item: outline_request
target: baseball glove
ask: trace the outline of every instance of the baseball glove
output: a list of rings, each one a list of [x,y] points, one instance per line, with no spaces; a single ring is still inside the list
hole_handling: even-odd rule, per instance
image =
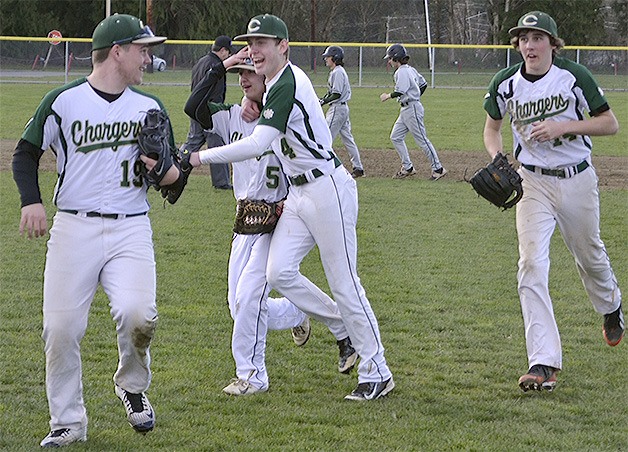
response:
[[[189,161],[191,153],[186,149],[182,149],[177,155],[174,160],[174,164],[179,170],[179,178],[172,184],[161,188],[161,194],[170,204],[174,204],[180,197],[187,183],[190,173],[193,168]]]
[[[149,172],[143,164],[143,169],[142,174],[149,185],[157,189],[161,189],[160,184],[163,178],[174,163],[174,159],[177,151],[173,149],[170,143],[170,134],[171,128],[169,119],[165,111],[156,109],[150,109],[146,114],[146,118],[138,136],[138,143],[142,154],[158,162]]]
[[[474,190],[481,196],[493,204],[505,210],[514,206],[523,197],[522,178],[512,166],[504,154],[498,153],[493,160],[484,168],[479,169],[469,180]]]
[[[259,234],[272,232],[275,228],[282,210],[282,202],[276,202],[272,203],[256,200],[245,199],[243,200],[238,200],[234,228],[234,232],[240,234]]]

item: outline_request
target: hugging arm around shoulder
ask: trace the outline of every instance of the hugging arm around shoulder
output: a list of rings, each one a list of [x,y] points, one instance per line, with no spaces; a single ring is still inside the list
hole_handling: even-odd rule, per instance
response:
[[[209,149],[199,152],[199,157],[202,164],[215,163],[227,163],[243,161],[255,157],[262,155],[266,150],[270,148],[273,141],[280,136],[281,132],[273,127],[259,124],[254,129],[252,134],[230,144]]]

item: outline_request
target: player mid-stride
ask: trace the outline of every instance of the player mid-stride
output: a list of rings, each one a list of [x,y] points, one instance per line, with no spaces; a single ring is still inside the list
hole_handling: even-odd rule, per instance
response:
[[[248,53],[253,61],[256,73],[266,75],[266,89],[260,120],[250,136],[224,146],[191,154],[190,162],[196,167],[202,163],[239,161],[261,155],[271,146],[281,163],[290,183],[289,193],[271,241],[267,267],[268,282],[310,316],[326,324],[337,338],[346,330],[360,357],[358,369],[358,386],[344,398],[351,400],[372,400],[386,395],[394,389],[392,374],[386,362],[378,324],[357,272],[357,239],[356,228],[358,212],[357,184],[333,152],[331,135],[314,89],[307,75],[288,60],[289,46],[287,25],[277,16],[267,14],[254,17],[248,22],[247,33],[235,38],[247,40]],[[330,288],[341,316],[333,314],[333,300],[299,271],[301,261],[317,245]]]
[[[113,378],[115,393],[122,401],[130,424],[137,432],[146,433],[155,427],[155,413],[145,393],[151,382],[149,346],[153,338],[157,321],[156,296],[156,270],[150,221],[148,215],[147,184],[141,176],[137,135],[149,109],[164,109],[160,101],[129,86],[141,84],[145,68],[151,62],[149,47],[164,42],[166,37],[157,37],[134,16],[113,14],[94,29],[92,45],[93,70],[89,75],[49,92],[43,99],[17,145],[13,160],[13,174],[21,196],[21,213],[20,232],[37,237],[47,233],[46,214],[37,180],[38,160],[49,147],[56,155],[58,177],[53,202],[57,209],[48,241],[43,286],[43,336],[46,361],[46,387],[50,416],[50,432],[41,442],[41,447],[59,447],[86,440],[88,418],[83,396],[80,343],[86,331],[91,303],[99,283],[107,295],[111,314],[116,324],[119,361]],[[173,165],[162,180],[163,186],[174,182],[180,173]]]
[[[391,93],[384,93],[380,94],[380,100],[384,102],[392,98],[396,98],[401,106],[398,118],[394,124],[390,136],[391,140],[401,159],[402,167],[392,178],[402,179],[416,174],[405,140],[406,135],[410,133],[429,161],[432,170],[430,180],[437,180],[446,175],[447,171],[442,165],[438,157],[436,150],[427,136],[424,120],[424,108],[420,100],[427,87],[427,83],[422,75],[414,68],[408,64],[410,58],[403,44],[394,44],[389,46],[384,57],[395,70],[394,76],[395,86]]]
[[[322,55],[324,57],[326,66],[330,68],[328,80],[328,91],[320,101],[321,105],[330,104],[329,108],[326,114],[326,118],[333,140],[340,134],[341,139],[346,148],[351,160],[352,168],[352,176],[356,178],[365,176],[364,169],[360,157],[359,151],[352,134],[348,103],[351,98],[351,89],[348,76],[344,68],[344,50],[339,46],[329,46]]]
[[[565,43],[558,35],[556,22],[544,12],[535,11],[523,15],[510,31],[512,46],[522,54],[523,62],[498,72],[491,82],[483,104],[487,113],[484,135],[485,146],[492,158],[503,151],[501,128],[505,115],[509,115],[513,137],[514,156],[522,165],[519,171],[523,179],[523,197],[516,206],[516,223],[519,247],[518,289],[523,317],[529,369],[518,381],[522,390],[554,390],[558,371],[562,369],[562,354],[560,337],[549,292],[550,240],[557,225],[569,252],[574,256],[579,274],[588,296],[596,311],[604,316],[603,335],[608,345],[615,346],[621,341],[625,328],[621,305],[621,293],[604,245],[600,237],[600,207],[597,175],[591,161],[591,136],[612,135],[618,131],[618,123],[603,94],[587,68],[556,55]]]

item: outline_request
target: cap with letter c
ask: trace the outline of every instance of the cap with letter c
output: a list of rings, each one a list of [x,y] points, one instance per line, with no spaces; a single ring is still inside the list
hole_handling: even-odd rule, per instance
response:
[[[289,40],[287,27],[284,21],[278,17],[270,14],[264,14],[253,17],[249,22],[247,28],[247,33],[242,35],[236,36],[234,40],[246,40],[247,38],[254,37],[275,38]]]
[[[155,36],[150,27],[144,25],[142,21],[134,16],[115,13],[99,23],[94,30],[92,37],[92,51],[112,47],[117,44],[122,45],[131,43],[152,46],[163,43],[168,38],[160,36]]]
[[[517,36],[520,31],[528,29],[541,31],[546,33],[555,38],[558,38],[557,24],[552,17],[545,13],[540,11],[532,11],[522,16],[519,20],[517,26],[510,29],[509,33],[512,37]]]

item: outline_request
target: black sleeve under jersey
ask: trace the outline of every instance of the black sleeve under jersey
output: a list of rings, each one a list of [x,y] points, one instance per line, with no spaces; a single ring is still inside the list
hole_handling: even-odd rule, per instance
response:
[[[204,77],[195,87],[186,103],[184,110],[187,115],[201,124],[204,129],[211,129],[212,125],[211,114],[208,107],[208,102],[212,101],[212,97],[215,87],[224,79],[226,72],[225,66],[221,63],[215,65],[208,71]]]
[[[20,194],[22,207],[28,205],[42,202],[38,179],[39,161],[44,151],[26,140],[22,139],[18,142],[13,156],[12,165],[13,176]]]

